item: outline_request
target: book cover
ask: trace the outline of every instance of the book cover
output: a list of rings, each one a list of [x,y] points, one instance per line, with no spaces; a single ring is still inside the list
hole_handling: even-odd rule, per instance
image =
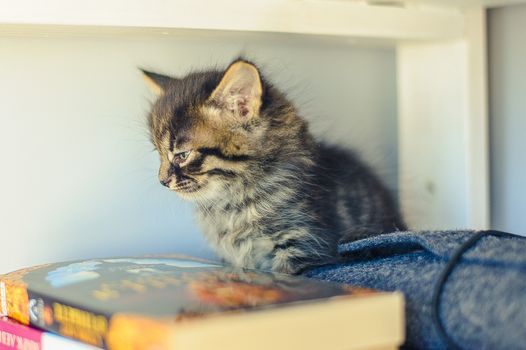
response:
[[[293,308],[322,301],[354,298],[365,299],[377,295],[388,294],[337,284],[312,280],[294,276],[233,268],[193,259],[172,257],[168,258],[130,258],[96,259],[43,265],[20,270],[0,276],[0,311],[19,322],[75,339],[94,346],[113,350],[126,349],[172,349],[175,342],[185,339],[182,332],[203,319],[212,319],[229,315],[249,314],[266,310]],[[400,314],[390,314],[386,310],[386,319],[400,320]],[[199,332],[205,328],[200,325]]]
[[[47,332],[21,324],[6,317],[0,317],[0,349],[7,350],[97,350],[98,348],[72,340]]]

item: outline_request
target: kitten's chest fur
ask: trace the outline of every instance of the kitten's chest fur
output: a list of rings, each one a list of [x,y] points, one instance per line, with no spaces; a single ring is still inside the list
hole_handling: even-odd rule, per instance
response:
[[[257,217],[250,208],[230,209],[227,205],[227,211],[224,206],[212,208],[204,210],[199,208],[198,213],[199,221],[207,239],[213,246],[217,254],[223,259],[236,266],[242,266],[248,268],[256,268],[271,269],[271,264],[268,256],[272,253],[275,244],[271,236],[262,234],[259,227]]]
[[[290,201],[294,196],[294,188],[280,188],[282,185],[277,180],[273,186],[267,181],[268,189],[262,183],[256,188],[246,188],[240,185],[237,190],[225,191],[224,196],[206,206],[200,205],[197,210],[198,220],[208,241],[214,246],[215,250],[220,257],[236,266],[272,270],[277,269],[276,247],[293,229],[288,223],[294,215],[300,216],[301,212],[293,207],[284,208],[284,204]]]

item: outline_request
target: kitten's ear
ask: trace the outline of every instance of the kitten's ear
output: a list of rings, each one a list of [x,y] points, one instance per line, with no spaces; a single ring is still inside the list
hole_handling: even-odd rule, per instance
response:
[[[262,83],[258,69],[251,63],[241,60],[237,60],[230,65],[225,72],[221,81],[211,95],[210,99],[221,107],[227,110],[237,118],[246,120],[258,115],[261,106],[262,88]]]
[[[170,83],[174,78],[145,70],[140,68],[143,74],[143,77],[151,91],[156,95],[160,95],[164,93]]]

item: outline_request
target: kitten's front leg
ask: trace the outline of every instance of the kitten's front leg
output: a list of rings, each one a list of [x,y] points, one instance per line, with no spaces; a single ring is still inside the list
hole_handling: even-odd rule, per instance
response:
[[[316,266],[334,262],[335,258],[335,253],[330,248],[330,244],[322,238],[314,235],[307,229],[296,229],[284,234],[282,233],[277,236],[282,238],[276,241],[272,254],[271,269],[272,271],[281,273],[296,274],[311,266]]]
[[[297,274],[307,266],[302,262],[301,256],[302,254],[296,254],[299,253],[294,250],[296,249],[279,249],[274,252],[274,256],[272,260],[272,265],[271,270],[274,272],[290,274]]]

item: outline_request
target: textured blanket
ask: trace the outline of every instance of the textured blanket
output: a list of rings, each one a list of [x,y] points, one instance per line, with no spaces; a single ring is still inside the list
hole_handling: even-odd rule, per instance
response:
[[[339,245],[339,251],[346,259],[344,263],[319,267],[303,272],[309,277],[389,291],[397,290],[403,292],[406,298],[407,339],[405,348],[434,349],[526,349],[526,238],[496,231],[446,231],[442,232],[400,232],[382,235]]]

